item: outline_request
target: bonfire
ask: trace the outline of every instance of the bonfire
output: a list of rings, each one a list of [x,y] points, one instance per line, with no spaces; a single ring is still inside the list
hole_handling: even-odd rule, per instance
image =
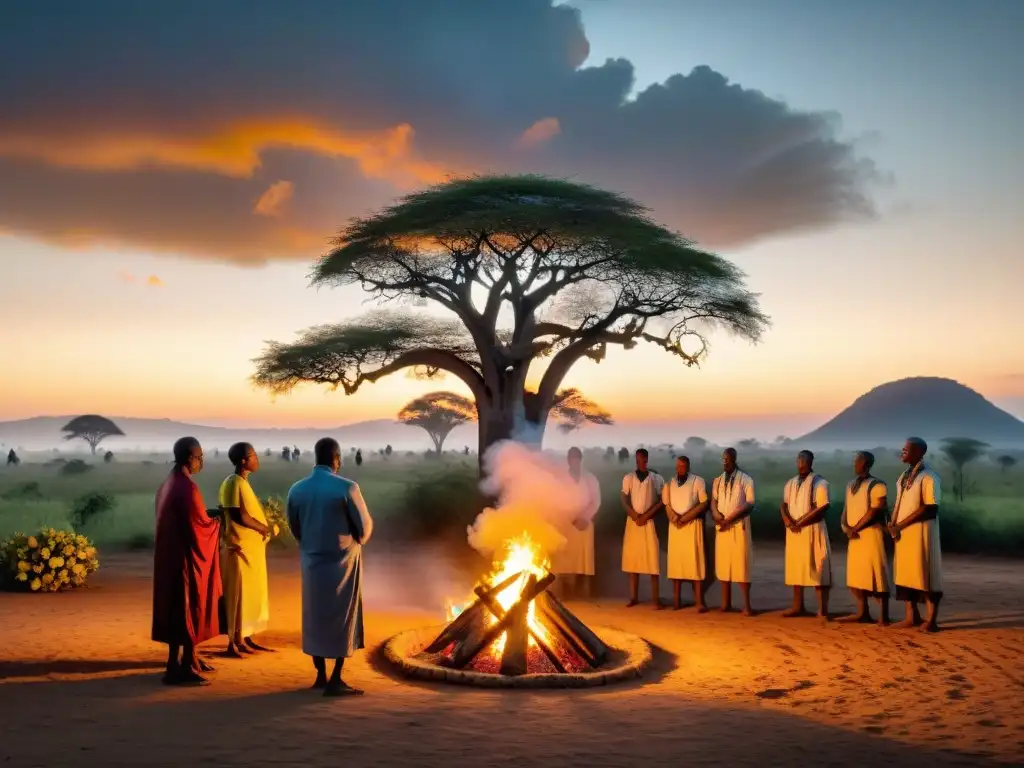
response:
[[[556,578],[549,570],[550,564],[540,547],[526,534],[506,544],[498,554],[493,571],[474,588],[474,597],[464,606],[449,606],[449,624],[418,656],[440,666],[508,676],[551,673],[576,673],[600,667],[608,658],[608,646],[548,590]]]

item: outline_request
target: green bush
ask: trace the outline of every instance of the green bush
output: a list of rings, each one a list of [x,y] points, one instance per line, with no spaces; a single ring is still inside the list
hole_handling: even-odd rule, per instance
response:
[[[35,481],[31,481],[23,483],[12,488],[3,493],[0,498],[7,501],[40,500],[44,498],[39,482]]]
[[[61,475],[66,476],[80,475],[91,471],[95,468],[90,464],[80,459],[73,459],[65,463],[61,463],[59,471]]]
[[[412,474],[404,488],[396,511],[392,515],[386,516],[378,523],[382,535],[395,540],[422,541],[450,538],[465,539],[467,527],[472,524],[485,505],[478,487],[478,476],[476,468],[471,466],[446,466],[429,473],[424,472]]]
[[[72,505],[70,519],[75,529],[79,530],[95,517],[112,511],[116,506],[117,502],[116,498],[108,494],[100,492],[93,492],[84,495],[75,500]]]

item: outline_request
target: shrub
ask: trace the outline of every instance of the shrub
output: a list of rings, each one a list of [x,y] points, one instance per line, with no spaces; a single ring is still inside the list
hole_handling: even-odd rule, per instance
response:
[[[0,495],[3,500],[14,501],[34,501],[44,499],[39,482],[31,481],[20,484]]]
[[[262,500],[263,509],[268,523],[272,529],[277,526],[277,532],[270,541],[278,546],[293,547],[297,544],[289,527],[283,500],[277,496],[271,496]]]
[[[99,565],[96,549],[88,538],[72,531],[65,531],[48,528],[33,536],[18,533],[0,544],[0,572],[5,588],[27,591],[55,592],[83,586],[89,575],[97,570]]]
[[[70,517],[73,527],[77,530],[81,530],[91,518],[109,512],[115,508],[118,500],[108,494],[97,492],[93,492],[84,495],[73,502]]]
[[[397,513],[382,520],[380,524],[393,538],[408,540],[428,540],[451,537],[461,537],[464,541],[467,527],[472,524],[483,507],[483,500],[478,488],[478,474],[475,466],[456,465],[436,469],[429,473],[414,474],[403,490]]]
[[[153,550],[155,543],[155,536],[151,533],[135,533],[126,542],[127,549],[131,551],[136,551]]]
[[[86,473],[92,470],[93,466],[80,459],[73,459],[61,464],[59,471],[61,475],[70,476],[78,475]]]

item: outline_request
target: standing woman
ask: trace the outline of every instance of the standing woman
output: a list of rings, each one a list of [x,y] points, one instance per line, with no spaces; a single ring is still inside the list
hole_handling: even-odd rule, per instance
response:
[[[269,602],[266,557],[266,544],[271,532],[261,505],[249,482],[249,476],[259,469],[259,456],[249,443],[236,443],[229,448],[228,456],[235,471],[222,482],[219,494],[219,502],[224,511],[225,537],[222,559],[223,588],[228,638],[227,655],[240,658],[255,651],[268,651],[272,650],[256,643],[252,636],[267,629],[269,614]]]

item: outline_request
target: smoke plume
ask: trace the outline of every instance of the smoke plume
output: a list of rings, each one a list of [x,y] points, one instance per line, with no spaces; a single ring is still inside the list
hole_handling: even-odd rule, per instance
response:
[[[498,497],[497,507],[485,509],[468,529],[469,544],[485,555],[491,556],[509,542],[527,534],[548,557],[563,547],[567,541],[561,532],[580,516],[591,517],[596,511],[593,487],[589,484],[573,482],[564,463],[554,460],[535,449],[518,442],[506,441],[493,445],[484,455],[485,480],[480,485],[485,494]]]

